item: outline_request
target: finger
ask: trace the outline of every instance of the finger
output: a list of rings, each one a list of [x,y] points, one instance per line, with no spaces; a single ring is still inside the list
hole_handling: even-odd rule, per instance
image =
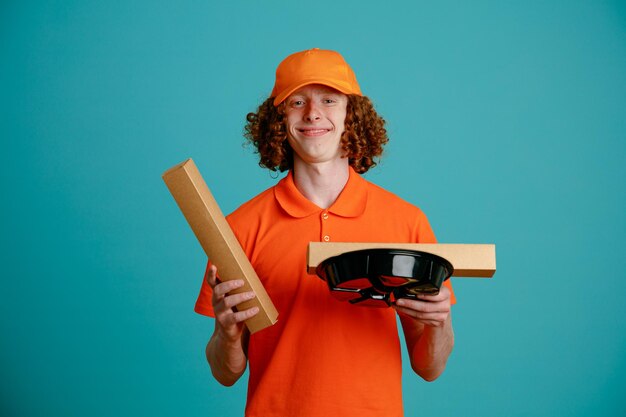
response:
[[[245,281],[241,280],[231,280],[229,281],[225,281],[216,285],[213,289],[214,295],[218,298],[226,295],[230,292],[236,289],[243,287]]]
[[[252,308],[241,311],[239,311],[233,314],[234,318],[237,323],[242,322],[250,318],[255,316],[259,311],[259,307],[252,307]]]
[[[211,288],[214,288],[217,284],[217,268],[215,265],[211,265],[208,269],[207,271],[206,278],[207,282]]]
[[[253,299],[255,295],[253,291],[246,292],[235,294],[224,297],[223,303],[226,308],[233,308],[246,301]]]
[[[254,307],[242,311],[234,312],[229,310],[220,314],[216,314],[216,318],[222,327],[228,327],[236,325],[243,322],[248,319],[255,316],[259,311],[259,307]]]
[[[445,313],[450,311],[450,306],[448,302],[438,302],[415,300],[401,298],[395,301],[395,305],[401,307],[412,310],[425,313]]]
[[[212,300],[212,304],[215,310],[216,309],[220,308],[220,303],[222,303],[224,298],[228,295],[228,293],[237,289],[244,285],[242,280],[233,280],[231,281],[227,281],[217,284],[213,289]]]
[[[428,325],[433,326],[437,326],[441,325],[446,321],[450,314],[444,313],[426,313],[404,308],[400,307],[395,307],[396,311],[404,315]]]

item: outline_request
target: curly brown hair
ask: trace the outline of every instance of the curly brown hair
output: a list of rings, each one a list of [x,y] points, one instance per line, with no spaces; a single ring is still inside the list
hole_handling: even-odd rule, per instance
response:
[[[365,173],[372,167],[376,165],[383,151],[383,147],[388,141],[384,119],[377,114],[372,103],[368,97],[355,95],[348,95],[345,129],[341,137],[341,145],[344,152],[354,170],[359,173]],[[272,96],[259,105],[256,113],[252,112],[247,114],[244,136],[256,147],[256,151],[260,156],[259,166],[267,168],[273,171],[285,171],[293,167],[293,151],[287,140],[286,126],[283,120],[285,112],[285,102],[274,107]]]

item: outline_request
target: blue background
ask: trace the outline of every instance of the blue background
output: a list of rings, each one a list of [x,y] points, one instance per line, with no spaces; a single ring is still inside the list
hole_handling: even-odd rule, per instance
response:
[[[246,380],[226,389],[213,381],[204,358],[204,346],[213,328],[211,321],[192,312],[206,258],[160,178],[164,169],[193,156],[225,213],[276,182],[268,173],[258,167],[252,149],[241,146],[244,119],[270,92],[277,63],[291,52],[316,47],[340,50],[355,70],[362,88],[388,122],[391,140],[381,164],[366,177],[424,209],[442,243],[497,243],[498,271],[492,280],[454,279],[459,304],[453,310],[457,344],[444,375],[435,383],[424,383],[405,366],[404,396],[407,415],[472,416],[623,416],[626,379],[626,275],[624,271],[626,186],[626,5],[619,1],[479,2],[346,2],[66,1],[4,1],[0,6],[0,163],[2,192],[0,341],[0,414],[8,416],[172,416],[243,415]]]

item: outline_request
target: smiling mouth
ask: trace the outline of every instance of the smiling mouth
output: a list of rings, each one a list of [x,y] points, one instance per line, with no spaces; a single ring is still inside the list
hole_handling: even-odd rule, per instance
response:
[[[306,136],[319,136],[325,134],[330,131],[330,129],[326,129],[314,128],[316,129],[310,128],[312,129],[298,129],[298,131]]]

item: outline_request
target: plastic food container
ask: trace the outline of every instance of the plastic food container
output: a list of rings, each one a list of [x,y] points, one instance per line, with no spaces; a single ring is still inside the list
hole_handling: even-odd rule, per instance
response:
[[[388,307],[399,298],[415,298],[419,294],[438,294],[443,282],[453,274],[453,267],[450,262],[439,256],[424,252],[399,249],[368,249],[348,252],[329,258],[320,263],[316,269],[316,274],[322,279],[326,281],[331,293],[335,298],[362,306],[383,307]]]

